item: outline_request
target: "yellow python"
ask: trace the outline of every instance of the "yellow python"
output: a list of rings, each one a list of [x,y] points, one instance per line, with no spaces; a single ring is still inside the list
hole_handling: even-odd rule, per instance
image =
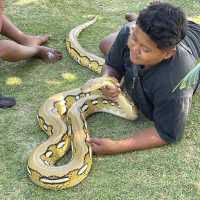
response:
[[[89,26],[96,22],[97,18],[97,16],[91,20],[87,22],[76,27],[70,31],[68,38],[66,41],[66,44],[69,55],[81,65],[87,67],[91,70],[99,74],[100,74],[105,61],[104,59],[86,51],[79,43],[78,41],[78,37],[81,32],[82,31]]]
[[[65,92],[60,93],[53,96],[46,100],[44,104],[39,108],[38,119],[40,127],[49,135],[49,138],[44,142],[36,147],[31,154],[28,160],[27,169],[30,177],[34,183],[45,188],[52,189],[62,189],[71,187],[81,182],[85,178],[86,178],[91,168],[92,162],[92,154],[90,145],[85,142],[89,136],[89,132],[87,127],[86,118],[90,115],[96,112],[106,112],[131,120],[137,119],[137,112],[135,106],[128,101],[122,93],[118,97],[117,102],[113,102],[104,98],[101,93],[100,88],[106,85],[114,85],[116,80],[110,77],[102,77],[90,80],[80,88]],[[85,63],[85,58],[87,58],[87,62],[89,68],[99,73],[99,71],[96,67],[102,68],[103,60],[87,52],[78,45],[77,37],[76,33],[81,31],[86,25],[82,25],[70,31],[67,47],[71,56],[82,64]],[[63,157],[70,148],[71,146],[72,157],[68,164],[58,166],[55,165],[58,160]],[[94,22],[94,20],[87,23],[87,25]]]

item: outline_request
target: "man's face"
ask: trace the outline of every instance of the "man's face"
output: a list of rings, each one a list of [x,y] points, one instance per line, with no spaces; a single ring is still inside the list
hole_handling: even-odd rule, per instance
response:
[[[138,64],[143,65],[147,68],[151,66],[159,63],[163,60],[168,58],[172,56],[171,52],[166,50],[160,50],[157,46],[155,42],[151,40],[151,38],[144,32],[142,30],[139,26],[136,25],[133,29],[131,34],[130,34],[128,42],[128,46],[130,50],[130,58],[133,64]]]

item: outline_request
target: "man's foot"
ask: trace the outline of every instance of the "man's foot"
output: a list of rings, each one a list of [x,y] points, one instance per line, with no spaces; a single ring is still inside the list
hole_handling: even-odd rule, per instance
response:
[[[38,46],[38,52],[36,56],[38,58],[42,59],[44,62],[49,63],[54,63],[62,59],[62,57],[63,57],[61,52],[55,49],[42,46]]]
[[[16,101],[15,98],[11,97],[8,97],[0,96],[0,108],[9,108],[15,105],[16,105]]]
[[[125,19],[129,22],[136,21],[137,17],[137,15],[132,13],[128,13],[125,15]]]
[[[24,35],[23,40],[19,42],[21,44],[27,46],[36,46],[40,45],[39,46],[44,44],[48,41],[49,37],[48,35],[40,36],[34,36],[28,35]]]

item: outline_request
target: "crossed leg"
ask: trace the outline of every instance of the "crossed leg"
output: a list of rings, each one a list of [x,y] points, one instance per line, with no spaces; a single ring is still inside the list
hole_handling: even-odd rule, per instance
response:
[[[34,36],[28,35],[24,33],[15,26],[5,15],[1,15],[1,18],[0,33],[5,36],[19,44],[27,46],[37,45],[41,45],[47,42],[48,41],[48,37],[47,35],[41,36]]]
[[[46,62],[50,63],[54,63],[61,59],[62,59],[62,53],[55,49],[42,46],[40,46],[48,41],[48,37],[47,35],[41,36],[34,36],[28,35],[19,30],[5,15],[1,15],[0,18],[0,33],[5,36],[12,40],[1,40],[0,43],[0,57],[4,60],[13,62],[16,61],[28,59],[34,57],[39,58]]]
[[[6,16],[1,13],[0,16],[0,34],[1,34],[9,38],[11,40],[0,40],[0,58],[4,60],[13,62],[21,60],[23,60],[35,57],[49,63],[54,63],[61,59],[62,59],[62,53],[55,49],[46,47],[39,45],[42,45],[48,41],[48,37],[47,35],[41,36],[34,36],[28,35],[19,30]],[[14,106],[16,102],[15,98],[11,97],[0,96],[0,108],[6,108]]]

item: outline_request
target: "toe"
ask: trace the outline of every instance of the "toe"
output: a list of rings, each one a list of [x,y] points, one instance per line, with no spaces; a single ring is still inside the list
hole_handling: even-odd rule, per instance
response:
[[[45,36],[38,36],[39,39],[41,43],[39,44],[43,44],[47,42],[49,38],[49,36],[47,35],[43,35]]]
[[[47,52],[48,62],[50,63],[54,63],[62,59],[62,53],[56,50],[52,49],[51,50]]]

